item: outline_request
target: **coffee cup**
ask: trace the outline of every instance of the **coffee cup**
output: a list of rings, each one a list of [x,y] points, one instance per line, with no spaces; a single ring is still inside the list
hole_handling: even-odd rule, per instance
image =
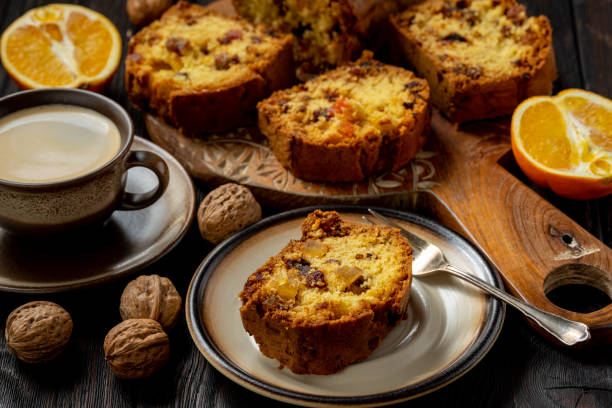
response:
[[[134,138],[131,118],[119,104],[99,94],[83,90],[54,88],[19,92],[0,98],[0,156],[3,165],[0,165],[0,227],[19,235],[44,235],[75,230],[103,223],[116,210],[138,210],[153,204],[163,193],[169,181],[168,167],[161,157],[151,152],[130,150]],[[137,194],[125,190],[128,169],[138,166],[149,168],[158,178],[157,186],[148,192]]]

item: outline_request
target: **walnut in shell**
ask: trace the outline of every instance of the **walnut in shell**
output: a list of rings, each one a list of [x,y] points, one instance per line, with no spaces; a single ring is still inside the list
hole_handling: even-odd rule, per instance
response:
[[[126,8],[130,21],[137,26],[143,26],[148,24],[162,15],[164,11],[168,9],[172,5],[174,0],[127,0]]]
[[[251,193],[246,187],[233,183],[229,183],[221,186],[212,191],[205,197],[198,210],[198,223],[201,234],[203,238],[213,243],[218,243],[239,231],[261,219],[261,208]]]
[[[182,300],[179,294],[171,281],[167,278],[156,275],[147,276],[143,275],[128,283],[122,294],[120,304],[120,313],[123,320],[138,318],[147,318],[155,320],[159,322],[165,330],[172,328],[176,323],[180,315]]]
[[[167,362],[170,354],[169,338],[157,321],[150,319],[129,319],[122,322],[110,330],[104,341],[104,348],[105,358],[112,372],[119,377],[125,379],[138,379],[148,377]]]
[[[64,350],[71,336],[73,324],[70,314],[63,308],[55,303],[44,301],[35,301],[24,304],[13,311],[7,318],[5,336],[9,350],[21,360],[27,363],[39,363],[48,361],[54,358]]]

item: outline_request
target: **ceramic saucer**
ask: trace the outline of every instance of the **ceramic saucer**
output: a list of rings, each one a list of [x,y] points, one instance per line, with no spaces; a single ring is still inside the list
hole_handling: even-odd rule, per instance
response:
[[[399,324],[367,360],[350,366],[337,374],[327,376],[295,375],[285,368],[279,370],[279,362],[262,356],[256,344],[243,328],[239,313],[240,303],[238,295],[248,276],[273,255],[282,249],[290,239],[299,238],[301,222],[314,207],[286,212],[266,219],[227,240],[210,253],[197,270],[190,286],[186,304],[187,322],[196,345],[211,364],[230,379],[251,390],[274,399],[309,406],[383,405],[408,399],[430,392],[451,382],[472,368],[491,348],[501,330],[505,308],[500,302],[452,276],[441,274],[414,279],[407,319]],[[396,220],[406,228],[438,245],[452,263],[498,287],[503,287],[500,278],[475,248],[457,234],[435,222],[418,215],[392,210],[378,209],[381,213]],[[333,206],[346,219],[359,222],[367,207],[347,206]]]
[[[170,173],[170,182],[162,197],[151,206],[135,211],[115,211],[106,224],[79,235],[48,238],[20,238],[0,229],[0,290],[16,292],[37,293],[57,292],[99,284],[134,272],[157,260],[173,248],[186,233],[193,219],[196,201],[194,188],[191,179],[182,167],[169,153],[143,138],[135,137],[132,150],[149,150],[161,156],[167,163]],[[128,190],[134,192],[144,192],[155,186],[156,178],[148,169],[134,168],[128,172]]]

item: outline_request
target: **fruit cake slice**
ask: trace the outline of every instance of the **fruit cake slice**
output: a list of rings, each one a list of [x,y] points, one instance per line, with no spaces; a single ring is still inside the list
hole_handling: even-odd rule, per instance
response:
[[[141,109],[160,116],[186,134],[210,133],[228,130],[246,122],[258,101],[269,95],[272,91],[288,87],[294,82],[295,76],[292,54],[292,37],[261,25],[254,25],[242,19],[226,17],[195,4],[180,2],[165,12],[161,18],[143,29],[130,39],[126,64],[126,85],[131,102]]]
[[[395,39],[408,61],[418,73],[427,79],[432,89],[432,101],[451,121],[462,122],[511,114],[516,106],[524,99],[530,96],[551,93],[556,71],[552,41],[552,29],[546,16],[527,17],[524,7],[511,0],[432,0],[412,7],[391,18]]]
[[[377,27],[380,22],[386,20],[389,14],[401,10],[403,6],[412,0],[315,0],[311,1],[293,0],[232,0],[237,13],[253,22],[267,24],[286,32],[293,33],[296,38],[294,46],[294,57],[298,66],[297,76],[302,80],[356,58],[362,50],[362,44]]]
[[[336,69],[290,89],[278,91],[258,104],[258,126],[267,139],[278,160],[297,177],[310,180],[329,181],[355,181],[380,172],[401,169],[421,149],[429,132],[431,111],[429,100],[429,88],[426,81],[418,78],[411,72],[401,68],[384,64],[373,59],[371,53],[365,52],[359,60]]]
[[[397,229],[379,226],[369,226],[343,221],[337,212],[317,210],[308,215],[302,226],[301,240],[293,240],[278,254],[274,256],[249,277],[240,296],[242,303],[240,311],[244,327],[255,339],[263,355],[276,359],[296,374],[332,374],[352,363],[366,359],[392,329],[404,318],[410,292],[411,276],[411,246]]]

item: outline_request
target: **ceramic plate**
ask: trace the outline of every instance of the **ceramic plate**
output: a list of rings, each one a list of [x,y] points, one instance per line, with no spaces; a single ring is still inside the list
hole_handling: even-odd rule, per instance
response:
[[[225,375],[242,386],[274,399],[308,406],[353,405],[381,405],[412,398],[434,390],[454,380],[470,369],[489,351],[501,329],[505,310],[501,303],[451,276],[440,274],[413,280],[408,318],[397,326],[367,360],[350,366],[337,374],[326,376],[296,375],[286,369],[279,369],[279,363],[262,355],[253,339],[244,331],[239,314],[240,301],[238,295],[247,277],[270,257],[282,249],[291,238],[300,238],[300,226],[306,215],[316,207],[287,212],[265,219],[221,244],[203,261],[192,280],[187,297],[187,321],[194,341],[208,361]],[[383,214],[393,218],[409,230],[430,240],[443,249],[450,262],[467,270],[497,287],[502,287],[500,279],[476,249],[452,231],[426,218],[413,214],[391,210],[377,209]],[[366,212],[366,207],[334,206],[345,219],[361,222],[361,215]]]
[[[58,292],[102,283],[136,271],[158,259],[174,247],[187,231],[192,221],[196,202],[194,188],[190,178],[180,164],[168,153],[154,144],[136,136],[132,146],[132,150],[148,150],[156,153],[166,161],[170,172],[170,182],[164,194],[152,205],[141,210],[131,211],[115,211],[110,219],[104,226],[92,231],[85,236],[47,239],[17,238],[0,229],[0,290],[31,293]],[[156,178],[148,169],[134,168],[128,172],[128,191],[144,193],[155,186]]]

